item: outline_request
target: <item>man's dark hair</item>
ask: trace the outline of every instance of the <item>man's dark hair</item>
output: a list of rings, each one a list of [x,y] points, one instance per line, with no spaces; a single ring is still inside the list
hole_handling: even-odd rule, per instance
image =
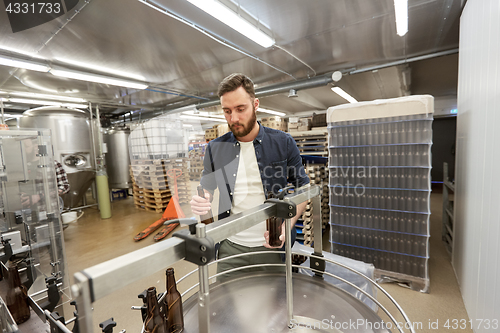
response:
[[[225,78],[219,85],[218,90],[218,96],[219,98],[226,93],[234,91],[240,87],[243,87],[248,94],[249,94],[251,98],[255,98],[255,94],[254,85],[251,79],[245,75],[240,73],[233,73]]]

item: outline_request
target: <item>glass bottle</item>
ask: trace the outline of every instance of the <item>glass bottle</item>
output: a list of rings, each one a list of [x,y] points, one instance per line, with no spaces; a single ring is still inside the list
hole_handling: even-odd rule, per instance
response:
[[[213,222],[214,222],[213,217],[212,210],[210,209],[206,214],[202,215],[200,215],[200,222],[205,224],[209,224]],[[203,198],[205,198],[205,193],[203,188],[202,185],[198,185],[197,190],[199,196]]]
[[[19,273],[16,265],[10,265],[8,268],[8,273],[9,289],[7,293],[6,300],[7,306],[13,318],[17,324],[25,323],[30,317],[30,310],[28,302],[27,290],[25,286],[21,284]]]
[[[271,217],[266,220],[266,224],[267,230],[269,233],[269,242],[268,242],[271,247],[280,247],[281,245],[281,241],[279,238],[282,232],[282,219],[280,218],[275,217]],[[268,192],[268,199],[270,198],[274,198],[274,194],[272,192]]]
[[[160,304],[158,302],[157,295],[155,287],[151,287],[147,289],[146,300],[146,309],[147,313],[146,318],[144,325],[144,333],[168,333],[167,323],[166,318],[161,313],[165,313],[163,308],[160,308]]]
[[[182,300],[181,296],[176,286],[176,282],[173,268],[168,268],[166,271],[166,287],[167,289],[165,299],[166,304],[168,311],[168,321],[169,333],[179,333],[183,331],[184,327],[183,315]]]

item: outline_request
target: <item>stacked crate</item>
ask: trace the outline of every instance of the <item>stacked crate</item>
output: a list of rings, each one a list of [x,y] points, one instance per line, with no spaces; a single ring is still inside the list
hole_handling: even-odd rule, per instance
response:
[[[427,291],[429,284],[428,263],[429,251],[430,183],[433,107],[433,96],[410,96],[395,99],[338,106],[328,110],[329,149],[331,250],[337,254],[374,264],[377,269],[377,275],[409,283],[413,290]]]
[[[228,124],[221,124],[217,125],[214,125],[214,129],[215,128],[217,133],[217,137],[219,137],[225,134],[230,131]]]
[[[295,117],[290,117],[289,120],[287,128],[288,128],[288,132],[300,132],[309,131],[312,127],[312,121],[311,117],[305,117],[301,118]]]
[[[213,128],[205,130],[205,139],[207,142],[217,138],[217,130],[216,128]]]
[[[330,211],[328,201],[329,196],[328,187],[328,170],[326,166],[321,164],[307,164],[305,168],[307,174],[311,182],[309,183],[318,185],[322,189],[321,196],[321,209],[322,233],[325,229],[330,216],[329,213]],[[304,245],[309,245],[310,247],[314,240],[313,223],[313,207],[309,199],[301,218],[296,224],[298,237],[300,241],[304,240]]]
[[[182,203],[188,203],[191,198],[190,184],[188,162],[188,158],[178,158],[174,159],[169,159],[165,161],[165,167],[166,171],[173,168],[181,170],[182,174],[177,179],[177,184],[179,201],[182,205]],[[173,177],[167,177],[168,185],[172,192],[174,191],[174,181]]]
[[[203,162],[205,151],[206,143],[198,142],[192,142],[188,145],[190,146],[189,155],[188,153],[189,159],[189,176],[190,180],[194,181],[198,181],[200,179],[203,168]]]
[[[299,149],[301,155],[327,156],[328,156],[328,132],[326,128],[322,129],[302,132],[292,132],[290,133],[296,142]]]
[[[134,159],[130,166],[130,173],[132,178],[134,203],[137,208],[160,213],[164,211],[171,197],[171,192],[167,185],[163,160],[159,159]]]
[[[311,247],[314,240],[314,236],[313,213],[313,206],[310,199],[308,201],[304,211],[302,215],[302,230],[301,234],[299,229],[298,231],[298,235],[302,234],[303,238],[303,244]]]
[[[174,192],[174,182],[172,178],[167,176],[167,170],[174,168],[182,170],[182,175],[177,178],[177,184],[179,200],[180,203],[186,203],[190,200],[189,181],[189,174],[187,166],[187,158],[179,158],[175,159],[133,159],[130,168],[133,185],[133,189],[134,205],[138,208],[156,212],[163,212],[167,206]]]
[[[274,116],[272,117],[266,117],[261,119],[261,122],[262,126],[274,129],[280,130],[286,132],[287,130],[287,124],[284,118],[282,118],[278,116]]]

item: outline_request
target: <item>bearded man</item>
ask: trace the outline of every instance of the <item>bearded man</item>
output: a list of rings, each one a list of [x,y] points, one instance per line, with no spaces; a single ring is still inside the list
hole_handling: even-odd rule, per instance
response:
[[[309,183],[309,179],[305,172],[296,142],[289,134],[262,126],[257,120],[256,111],[259,106],[259,99],[255,97],[254,85],[251,79],[242,74],[236,73],[228,76],[219,85],[218,94],[227,123],[231,131],[209,143],[205,152],[204,165],[201,182],[205,192],[205,199],[195,194],[190,201],[192,212],[197,215],[204,215],[210,210],[215,188],[219,189],[218,219],[250,209],[263,203],[270,192],[276,194],[290,183],[298,188]],[[265,221],[264,221],[221,242],[218,254],[219,259],[235,254],[268,250],[267,254],[246,256],[220,262],[216,265],[219,272],[246,265],[257,265],[265,263],[283,263],[280,255],[269,251],[268,235]],[[293,243],[296,234],[294,226],[306,205],[305,201],[297,206],[297,215],[292,219]],[[282,226],[281,245],[275,248],[283,248],[285,240],[285,228]],[[253,267],[252,271],[272,269],[274,267]],[[244,273],[251,270],[245,268]]]

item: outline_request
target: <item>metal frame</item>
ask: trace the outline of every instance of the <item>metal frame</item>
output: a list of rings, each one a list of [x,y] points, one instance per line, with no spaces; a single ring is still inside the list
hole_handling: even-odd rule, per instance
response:
[[[127,285],[164,269],[185,257],[184,240],[174,237],[161,242],[105,262],[79,272],[74,275],[75,283],[71,289],[76,299],[77,306],[79,310],[79,323],[81,332],[89,333],[93,332],[93,324],[91,303]],[[233,215],[227,218],[209,225],[198,224],[196,237],[209,237],[217,242],[259,223],[267,218],[276,214],[276,203],[264,203],[249,211]],[[210,332],[209,297],[209,280],[208,265],[198,267],[199,277],[199,295],[198,299],[200,332],[206,333]],[[314,212],[319,212],[320,198],[320,186],[314,185],[297,190],[294,194],[287,196],[284,200],[298,204],[312,198]],[[289,241],[285,247],[286,259],[286,273],[287,315],[290,322],[294,317],[293,313],[291,245]],[[322,255],[322,237],[320,236],[315,238],[313,257]],[[378,286],[375,281],[365,277],[379,288],[394,303],[409,323],[409,320],[400,307],[387,292]],[[318,213],[318,218],[314,215],[314,230],[321,230],[321,215]],[[286,235],[290,240],[291,228],[290,219],[286,219]],[[316,273],[323,273],[314,267],[309,268]],[[360,274],[349,267],[336,263],[341,266]],[[374,302],[383,308],[378,302],[371,297]],[[394,318],[388,313],[389,317]]]
[[[79,323],[81,332],[93,333],[93,324],[91,304],[97,300],[127,285],[164,269],[185,258],[184,245],[184,240],[174,237],[94,266],[74,274],[75,284],[70,287],[76,301],[79,312]],[[243,213],[236,214],[206,226],[206,236],[217,242],[257,224],[276,214],[276,204],[265,203]],[[315,197],[319,200],[320,189],[317,185],[296,190],[294,194],[287,196],[287,200],[298,204]],[[202,277],[205,285],[208,286],[208,274]]]

